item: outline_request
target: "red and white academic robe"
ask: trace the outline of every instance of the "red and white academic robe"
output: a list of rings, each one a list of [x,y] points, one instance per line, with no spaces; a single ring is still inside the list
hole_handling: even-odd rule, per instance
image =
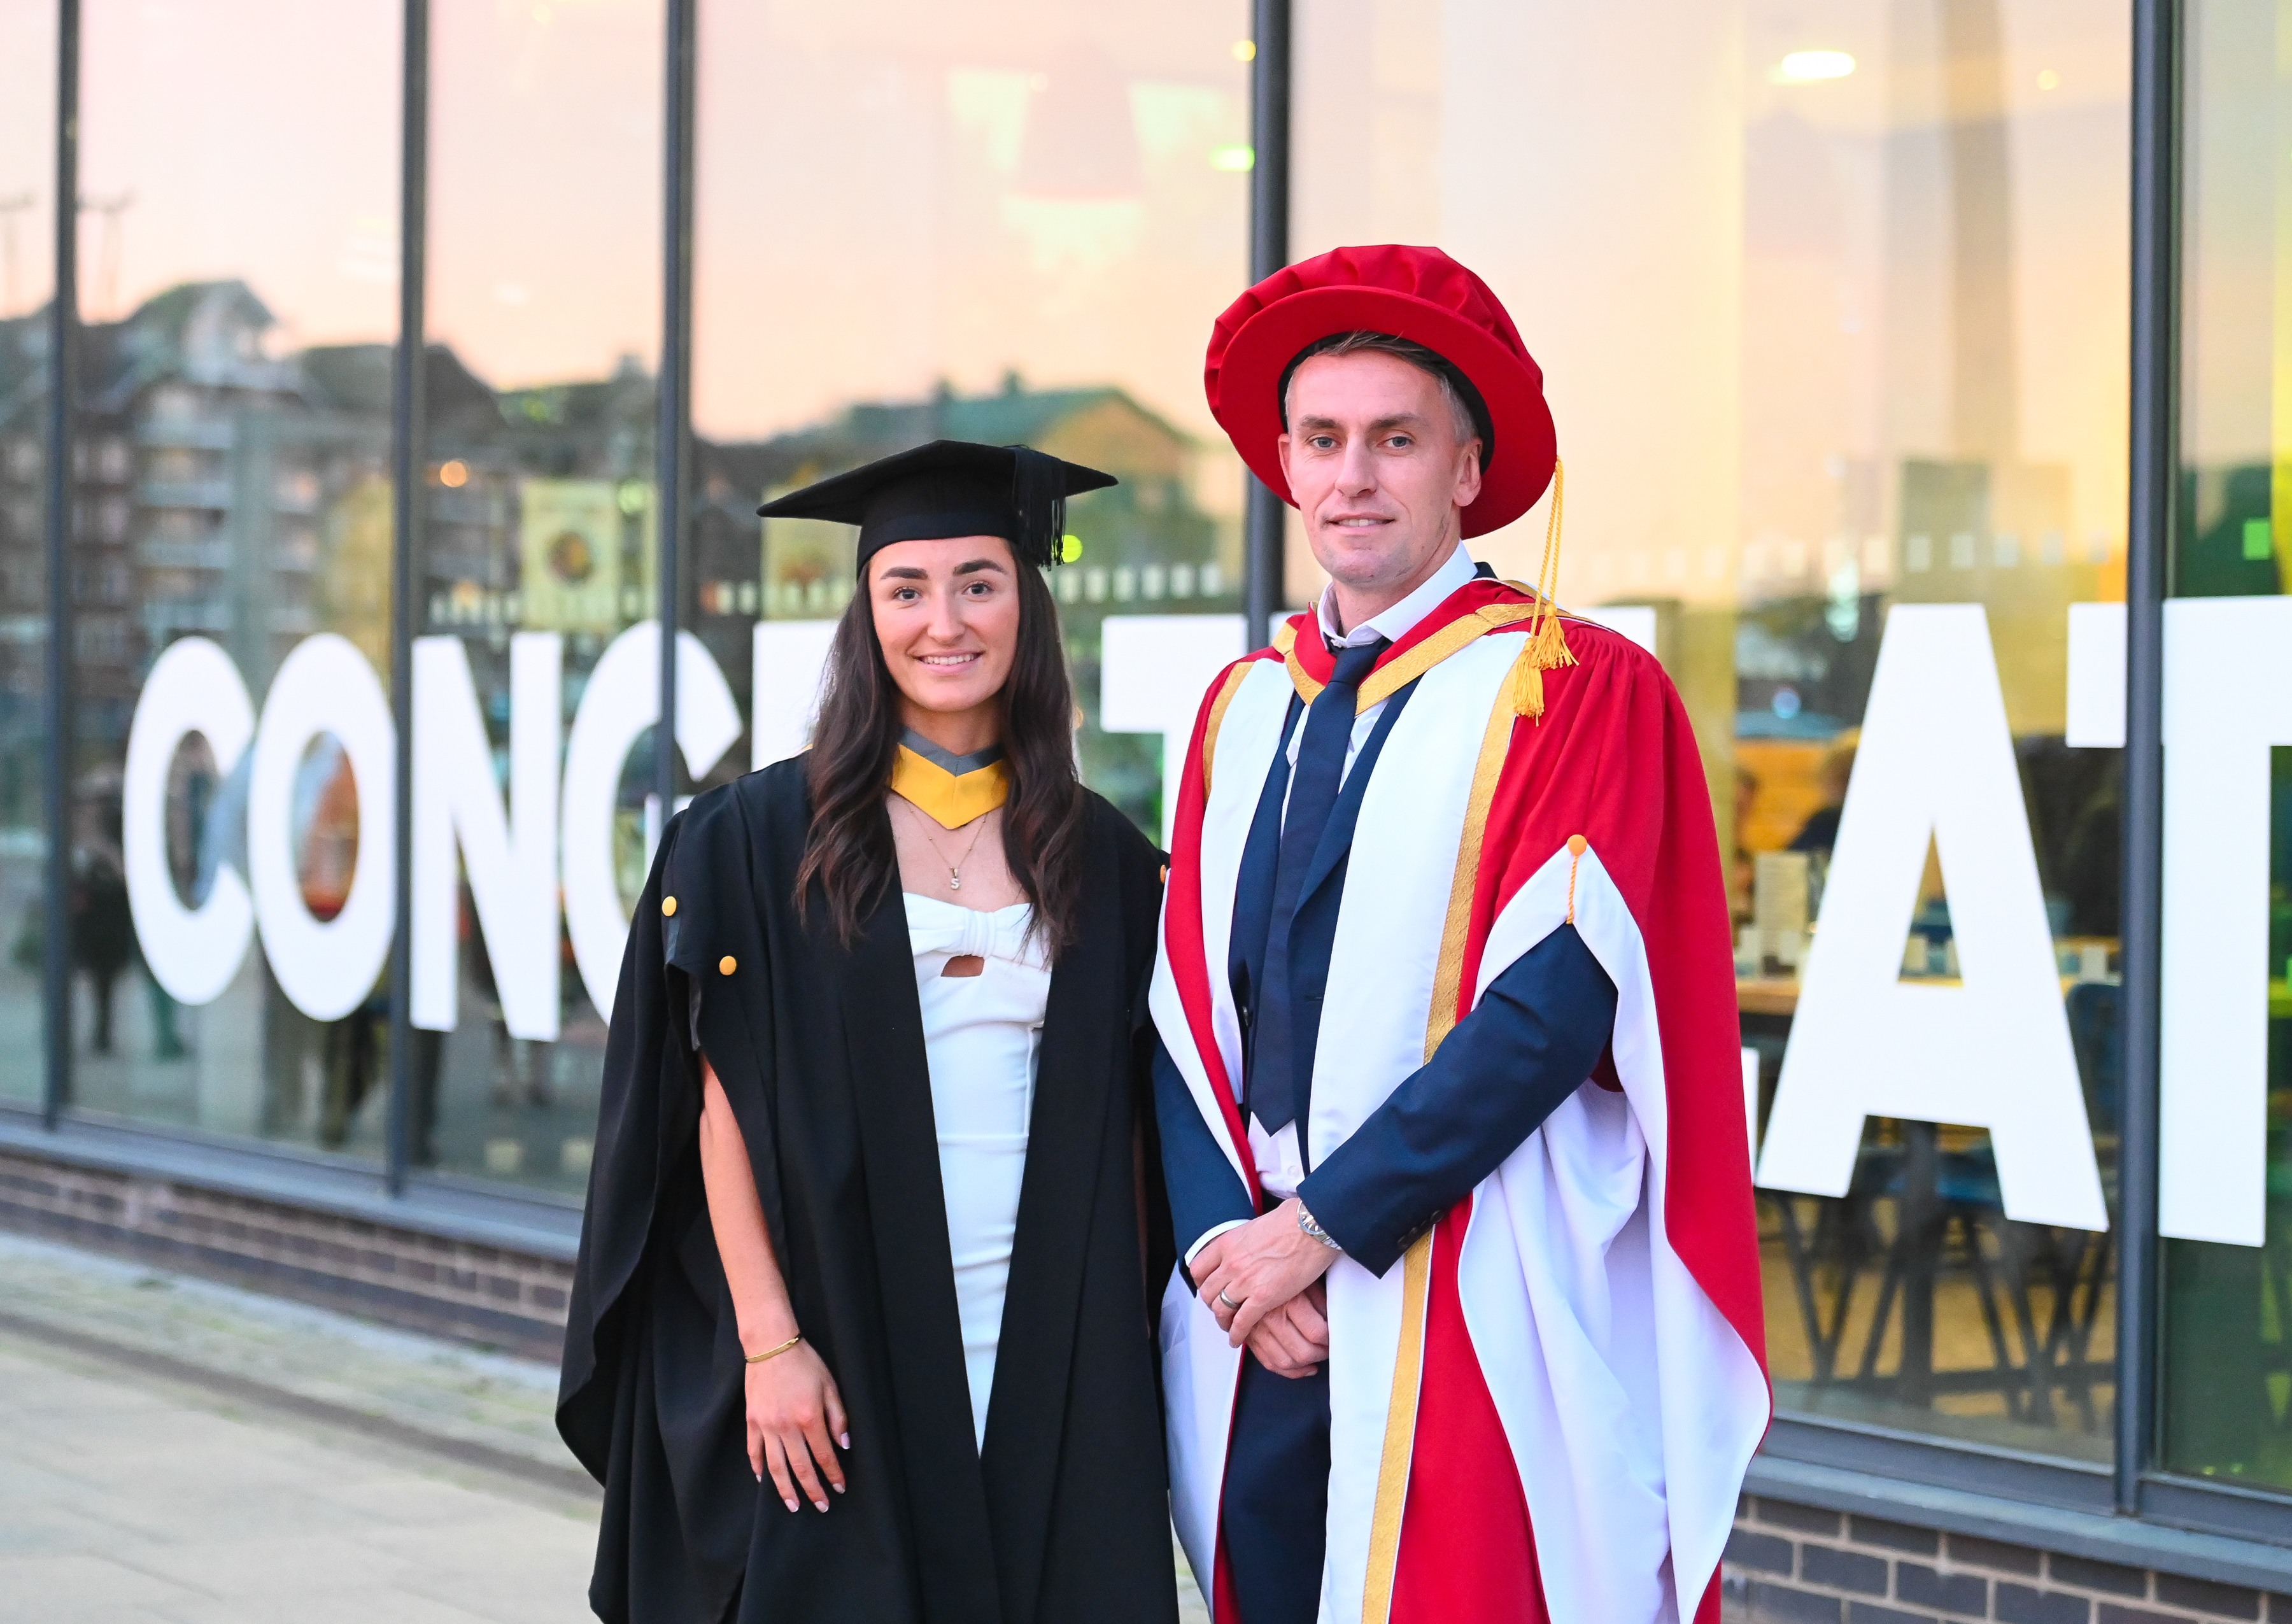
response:
[[[1322,1624],[1411,1624],[1408,1597],[1437,1592],[1408,1563],[1474,1559],[1453,1534],[1513,1498],[1513,1485],[1421,1468],[1427,1460],[1512,1462],[1534,1533],[1527,1578],[1561,1624],[1716,1618],[1716,1573],[1746,1468],[1771,1417],[1726,904],[1706,780],[1683,707],[1654,658],[1602,627],[1568,622],[1574,666],[1544,673],[1541,718],[1519,715],[1514,696],[1528,594],[1486,579],[1462,588],[1385,653],[1363,689],[1363,704],[1417,676],[1360,804],[1324,998],[1304,1135],[1318,1166],[1424,1061],[1505,966],[1570,920],[1618,990],[1618,1011],[1607,1063],[1382,1278],[1344,1257],[1328,1272],[1330,1464]],[[1237,877],[1248,827],[1293,696],[1320,691],[1331,660],[1301,617],[1279,642],[1222,673],[1202,704],[1182,780],[1151,1012],[1197,1108],[1253,1193],[1256,1173],[1239,1113],[1241,1029],[1225,974]],[[1162,1330],[1174,1522],[1204,1592],[1217,1596],[1220,1499],[1241,1356],[1178,1273],[1165,1294]],[[1487,1413],[1442,1398],[1466,1389],[1476,1360],[1502,1437],[1430,1436],[1418,1415]]]

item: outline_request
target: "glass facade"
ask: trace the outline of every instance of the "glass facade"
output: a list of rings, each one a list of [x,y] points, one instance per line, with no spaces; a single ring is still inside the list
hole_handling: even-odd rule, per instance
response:
[[[416,866],[416,981],[408,1156],[411,1165],[578,1194],[586,1184],[612,980],[599,955],[614,966],[646,862],[652,714],[615,705],[630,680],[652,684],[658,612],[654,487],[659,343],[663,12],[659,0],[605,0],[578,5],[433,8],[426,473],[416,688],[416,828],[453,828],[442,864]],[[593,816],[555,822],[556,785],[602,774]],[[625,674],[589,705],[590,679],[609,656]],[[500,877],[485,869],[487,830],[504,833]],[[561,845],[562,886],[545,850]]]
[[[2286,968],[2292,949],[2292,626],[2284,593],[2291,52],[2274,0],[2191,0],[2186,12],[2179,500],[2168,562],[2161,986],[2142,984],[2140,921],[2119,901],[2133,792],[2123,766],[2130,420],[2136,118],[2133,0],[1650,0],[1609,9],[1462,0],[1325,0],[1295,8],[1292,49],[1262,60],[1244,0],[1162,5],[593,0],[430,5],[424,240],[399,243],[400,4],[225,0],[196,10],[84,0],[69,739],[42,729],[57,6],[0,1],[0,1102],[312,1151],[567,1204],[584,1186],[621,938],[664,814],[654,769],[662,628],[675,634],[679,795],[800,749],[827,634],[852,586],[848,530],[755,517],[758,499],[933,437],[1029,442],[1121,476],[1071,507],[1061,602],[1087,780],[1154,832],[1204,679],[1243,646],[1246,476],[1201,400],[1207,327],[1247,279],[1252,209],[1286,164],[1291,257],[1367,240],[1440,244],[1495,286],[1545,369],[1571,487],[1561,596],[1658,653],[1697,727],[1730,880],[1772,1369],[1784,1421],[2054,1464],[2086,1481],[2116,1460],[2120,1357],[2151,1370],[2145,1335],[2121,1347],[2119,1273],[2163,1244],[2156,1466],[2292,1491],[2292,1177]],[[71,904],[70,1087],[41,1073],[43,884],[61,872]],[[666,263],[692,278],[690,438],[661,444]],[[425,381],[409,489],[393,486],[393,360],[418,343]],[[698,36],[691,141],[670,126],[666,40],[687,13]],[[1287,149],[1253,149],[1253,77],[1288,62]],[[1533,576],[1543,510],[1474,547],[1505,576]],[[409,867],[395,865],[396,697],[411,717]],[[414,536],[411,648],[391,646],[399,513]],[[410,1014],[403,1143],[389,1144],[391,1014]],[[2157,1076],[2133,1075],[2125,1037],[2149,1000],[2162,1011]],[[410,246],[424,268],[425,330],[398,332],[398,279]],[[2126,1232],[2156,1111],[2160,1211]],[[691,174],[692,239],[664,232],[666,174]],[[1321,583],[1293,531],[1278,598],[1302,604]],[[412,917],[410,987],[386,971],[399,900]],[[41,787],[60,761],[70,815],[52,844]],[[685,522],[665,534],[662,468],[682,468]]]
[[[47,635],[44,556],[49,295],[53,283],[56,13],[44,0],[0,0],[0,1100],[33,1105],[41,1101],[43,866],[47,848],[42,805],[41,711]]]
[[[1768,1118],[1842,1084],[1854,1040],[1789,1054],[1814,993],[1832,994],[1829,1014],[1963,1020],[1965,1043],[1927,1046],[1912,1065],[1957,1057],[1973,1072],[1950,1091],[1925,1078],[1867,1119],[1843,1196],[1803,1197],[1819,1156],[1801,1153],[1763,1178],[1768,1305],[1780,1402],[1795,1409],[2105,1463],[2113,1454],[2115,1224],[2119,827],[2115,755],[2067,739],[2070,606],[2123,600],[2124,559],[2129,15],[2127,8],[1973,2],[1881,9],[1814,38],[1786,7],[1754,7],[1748,61],[1762,94],[1745,132],[1744,552],[1736,650],[1736,844],[1747,877],[1737,965],[1747,1043],[1781,1070]],[[1881,990],[1827,949],[1884,899],[1901,982]],[[1920,686],[1954,707],[1936,751],[1905,754],[1902,704]],[[1886,897],[1869,835],[1916,840],[1914,896]],[[2048,1123],[1951,1113],[1947,1099],[2021,1095]],[[1903,618],[1909,604],[1980,606],[1969,621]],[[1896,662],[1912,648],[1952,667],[1929,678]],[[1933,776],[1955,772],[1973,806],[1933,793]],[[1982,1008],[2002,996],[2054,999],[2050,1011]],[[1823,50],[1853,55],[1857,72],[1832,79]]]
[[[1207,316],[1228,302],[1247,271],[1248,8],[1238,0],[1191,0],[1145,12],[1101,3],[1066,6],[1050,27],[1037,8],[996,0],[940,6],[876,5],[843,12],[744,3],[702,4],[694,422],[702,439],[700,521],[693,534],[694,628],[730,670],[750,664],[751,622],[814,621],[840,610],[852,586],[851,532],[840,526],[753,518],[756,498],[936,437],[1031,445],[1116,473],[1121,485],[1077,498],[1069,511],[1074,562],[1053,573],[1084,717],[1080,752],[1087,779],[1150,828],[1160,816],[1161,748],[1135,703],[1101,703],[1102,625],[1110,618],[1238,613],[1243,470],[1205,406],[1198,367]],[[756,703],[803,709],[808,695],[768,691]],[[1221,622],[1211,646],[1239,647]],[[799,715],[779,736],[801,738]]]
[[[2185,174],[2183,353],[2179,509],[2167,610],[2168,650],[2183,626],[2240,643],[2253,678],[2280,687],[2292,627],[2284,581],[2292,471],[2292,20],[2280,6],[2248,0],[2202,0],[2191,10],[2186,49],[2190,115]],[[2235,1142],[2264,1141],[2261,1155],[2218,1154],[2216,1177],[2255,1185],[2248,1215],[2195,1211],[2175,1184],[2169,1151],[2163,1192],[2165,1396],[2160,1455],[2168,1470],[2254,1486],[2292,1490],[2292,1036],[2287,964],[2292,964],[2292,730],[2264,699],[2235,757],[2200,764],[2206,789],[2248,804],[2239,880],[2204,895],[2200,929],[2236,996],[2220,1010],[2231,1052],[2208,1058],[2230,1078],[2249,1084],[2223,1112]],[[2169,1113],[2183,1052],[2174,1031],[2168,957],[2165,1087]],[[2240,684],[2213,688],[2204,708],[2217,714],[2248,704]],[[2183,839],[2168,810],[2167,861],[2171,873]],[[2178,650],[2167,653],[2168,714],[2179,669]],[[2188,952],[2167,924],[2167,953]]]
[[[1570,487],[1562,593],[1658,650],[1696,721],[1732,875],[1744,1041],[1770,1135],[1760,1195],[1771,1361],[1780,1410],[2105,1462],[2110,1434],[2118,860],[2115,754],[2065,743],[2069,606],[2124,597],[2129,15],[2126,8],[1970,0],[1806,9],[1776,3],[1560,12],[1445,0],[1428,30],[1423,7],[1361,3],[1301,12],[1296,253],[1360,240],[1439,241],[1490,279],[1546,370]],[[1918,1037],[1946,1022],[1970,1087],[1868,1076],[1878,1030],[1900,1026],[1921,1064],[1946,1052]],[[2046,1119],[2004,1168],[1982,1093],[2035,1095]],[[1477,545],[1507,576],[1533,575],[1542,509]],[[1615,87],[1585,63],[1629,69],[1631,117],[1609,115]],[[1959,800],[1935,793],[1939,743],[1967,781]],[[1952,917],[1954,877],[1989,906]],[[1918,719],[1930,704],[1954,713],[1939,737]],[[2020,991],[2053,1007],[1995,1008]],[[2067,1156],[2082,1180],[2038,1165]]]
[[[313,11],[271,0],[239,0],[205,15],[97,0],[84,9],[79,359],[72,582],[73,1105],[95,1112],[372,1156],[379,1153],[379,1094],[361,1021],[283,980],[281,943],[387,926],[389,883],[369,834],[386,780],[323,729],[303,729],[270,774],[251,722],[270,714],[284,663],[312,640],[347,640],[375,704],[388,664],[387,358],[394,327],[396,14],[383,0]],[[256,831],[275,831],[285,849],[254,856]],[[296,67],[321,55],[340,65],[320,78]]]

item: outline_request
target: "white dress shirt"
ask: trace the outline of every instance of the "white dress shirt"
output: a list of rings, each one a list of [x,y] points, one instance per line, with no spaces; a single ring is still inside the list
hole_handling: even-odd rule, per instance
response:
[[[1318,629],[1331,650],[1372,643],[1380,638],[1397,642],[1459,588],[1476,578],[1476,565],[1461,540],[1445,562],[1427,579],[1400,602],[1341,634],[1336,629],[1334,583],[1324,591],[1317,605]],[[1253,1116],[1247,1125],[1262,1188],[1279,1201],[1293,1196],[1306,1173],[1298,1145],[1299,1123],[1293,1121],[1270,1135]],[[1344,771],[1346,775],[1389,702],[1387,698],[1361,709],[1356,716],[1348,742]],[[1287,750],[1293,780],[1306,719],[1301,707],[1298,722],[1288,736]],[[1188,1264],[1207,1241],[1239,1224],[1229,1223],[1207,1231],[1187,1248]]]

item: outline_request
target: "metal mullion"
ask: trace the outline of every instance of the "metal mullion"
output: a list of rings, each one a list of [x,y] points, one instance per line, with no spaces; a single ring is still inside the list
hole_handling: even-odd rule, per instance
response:
[[[2119,1513],[2136,1515],[2156,1437],[2159,1353],[2158,1189],[2163,792],[2162,711],[2163,609],[2172,543],[2177,468],[2181,50],[2180,0],[2133,0],[2130,412],[2126,744],[2123,761],[2122,937],[2124,1091],[2119,1137],[2118,1239],[2119,1256],[2115,1501]]]
[[[72,1029],[70,937],[70,869],[73,845],[71,780],[76,725],[72,671],[73,618],[70,545],[75,506],[73,468],[81,326],[77,299],[81,7],[78,0],[59,0],[55,134],[54,253],[49,337],[44,547],[46,578],[47,634],[44,662],[44,808],[49,837],[44,869],[42,973],[44,1069],[42,1115],[48,1128],[54,1128],[71,1095]]]
[[[694,182],[697,0],[665,0],[666,77],[664,113],[663,322],[656,434],[656,533],[659,639],[658,718],[655,731],[654,779],[662,827],[674,813],[677,780],[676,711],[676,645],[681,619],[680,560],[689,479]]]
[[[391,706],[395,728],[394,846],[394,928],[391,949],[390,1072],[385,1180],[392,1195],[404,1194],[412,1147],[415,1036],[411,1019],[412,805],[412,648],[416,591],[424,577],[421,568],[426,486],[426,214],[429,63],[429,0],[404,0],[402,28],[399,329],[393,361],[392,403]]]
[[[1255,285],[1289,262],[1292,66],[1292,0],[1254,0],[1252,78],[1253,158],[1250,192],[1249,276]],[[1245,528],[1244,648],[1254,649],[1264,642],[1272,615],[1284,605],[1286,513],[1284,501],[1254,474],[1247,474]]]

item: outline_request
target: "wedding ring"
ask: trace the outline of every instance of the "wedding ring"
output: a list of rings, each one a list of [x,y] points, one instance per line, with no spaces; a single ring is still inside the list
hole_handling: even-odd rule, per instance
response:
[[[1223,1287],[1217,1294],[1218,1300],[1231,1309],[1239,1310],[1243,1305],[1231,1297]]]

